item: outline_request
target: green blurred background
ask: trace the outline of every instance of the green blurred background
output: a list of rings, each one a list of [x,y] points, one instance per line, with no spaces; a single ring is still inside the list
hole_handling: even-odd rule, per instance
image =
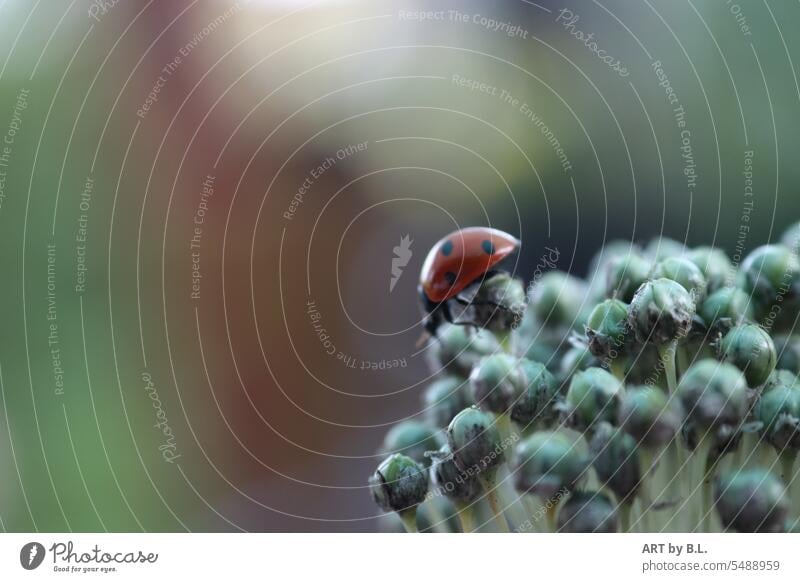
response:
[[[714,244],[738,258],[800,218],[799,119],[800,5],[791,2],[660,0],[458,2],[143,0],[0,0],[0,252],[2,284],[0,347],[0,525],[6,531],[371,531],[377,514],[364,486],[387,426],[420,413],[420,395],[430,374],[414,344],[419,337],[416,276],[429,245],[459,225],[492,224],[524,240],[516,273],[529,278],[545,246],[560,250],[563,269],[583,276],[588,259],[609,239],[645,240],[660,233],[693,244]],[[393,291],[389,286],[392,249],[405,234],[413,240],[411,261]]]

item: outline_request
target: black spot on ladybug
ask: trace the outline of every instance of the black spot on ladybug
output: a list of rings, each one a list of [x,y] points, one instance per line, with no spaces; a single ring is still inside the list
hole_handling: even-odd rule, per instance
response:
[[[491,241],[487,240],[483,240],[485,241],[482,241],[482,248],[486,253],[490,255],[494,254],[495,250],[493,245]]]
[[[441,248],[441,252],[443,256],[449,256],[452,252],[454,247],[453,242],[448,240],[443,244]]]
[[[457,279],[457,274],[450,271],[446,271],[448,272],[445,272],[444,277],[449,285],[453,285]]]

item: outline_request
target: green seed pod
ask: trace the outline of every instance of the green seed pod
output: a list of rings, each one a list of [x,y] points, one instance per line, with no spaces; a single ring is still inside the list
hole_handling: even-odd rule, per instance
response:
[[[591,430],[596,423],[603,421],[613,422],[616,416],[619,401],[624,392],[623,384],[610,373],[600,368],[593,368],[577,373],[572,379],[566,397],[564,405],[567,416],[572,424],[580,430]]]
[[[765,439],[780,452],[792,449],[796,450],[800,449],[800,390],[796,387],[776,387],[761,396],[755,408],[754,415],[763,425],[761,431]]]
[[[637,246],[630,242],[625,240],[613,240],[603,245],[590,261],[589,273],[600,275],[605,267],[611,262],[617,259],[626,257],[631,254],[635,254],[640,255],[641,253]]]
[[[755,533],[759,532],[776,533],[784,531],[785,523],[789,513],[789,503],[782,483],[779,479],[768,472],[760,469],[755,469],[730,473],[716,479],[714,495],[717,513],[726,529],[744,533]]]
[[[786,230],[782,238],[782,243],[788,248],[792,250],[796,253],[800,253],[800,222],[793,225]]]
[[[417,506],[424,501],[428,490],[428,474],[421,464],[402,454],[394,454],[383,461],[369,480],[369,485],[373,498],[377,505],[385,511],[402,512]]]
[[[743,371],[750,387],[754,388],[760,386],[766,382],[775,368],[777,359],[775,346],[770,335],[759,326],[750,324],[744,324],[730,330],[718,345],[718,353],[721,360],[732,364]]]
[[[763,395],[776,388],[793,388],[800,389],[800,380],[797,375],[790,371],[786,370],[776,370],[772,374],[767,382],[761,390],[761,394]]]
[[[426,467],[431,463],[425,452],[439,450],[443,440],[440,432],[418,421],[410,420],[399,423],[392,427],[385,436],[382,450],[384,454],[401,453]]]
[[[592,310],[587,320],[586,331],[588,346],[593,355],[599,358],[611,358],[613,353],[618,355],[627,351],[632,338],[627,322],[628,314],[628,306],[619,300],[611,299],[599,304]]]
[[[550,328],[572,328],[579,324],[580,320],[582,307],[587,295],[587,289],[582,281],[566,273],[558,271],[550,271],[542,276],[540,280],[530,289],[530,306],[538,320]]]
[[[586,344],[580,343],[571,347],[563,356],[559,372],[559,376],[563,382],[567,382],[577,373],[584,370],[598,366],[600,362],[591,352]]]
[[[525,376],[518,359],[507,354],[495,354],[484,358],[473,371],[470,377],[470,383],[474,402],[483,409],[498,414],[505,414],[521,397],[526,388],[527,382]]]
[[[615,428],[610,423],[604,422],[599,424],[590,442],[590,453],[592,457],[592,463],[599,481],[613,492],[619,501],[631,501],[636,494],[641,480],[641,471],[639,455],[639,445],[635,439],[627,433]]]
[[[689,430],[704,432],[713,429],[719,434],[729,435],[732,430],[739,426],[747,411],[748,403],[748,387],[745,377],[735,366],[710,359],[705,359],[695,364],[686,371],[678,386],[677,392],[689,425]]]
[[[607,496],[599,492],[574,492],[560,510],[558,517],[558,531],[566,533],[615,533],[618,529],[616,508]]]
[[[800,262],[797,255],[788,248],[781,245],[766,245],[756,249],[746,258],[742,264],[739,276],[739,282],[745,292],[751,295],[756,305],[756,310],[759,318],[765,317],[771,312],[772,308],[779,305],[784,316],[788,315],[791,310],[793,315],[795,310],[789,308],[800,300]]]
[[[652,238],[645,248],[644,254],[655,262],[659,262],[669,257],[687,255],[687,250],[685,244],[667,237]]]
[[[536,432],[517,445],[512,456],[511,471],[515,478],[515,486],[519,492],[536,494],[544,500],[551,500],[560,492],[573,491],[585,473],[587,465],[585,455],[578,449],[577,444],[562,434],[551,432]]]
[[[466,380],[455,376],[444,376],[429,385],[424,394],[424,401],[426,418],[431,426],[446,427],[455,415],[469,404],[465,389]]]
[[[535,342],[523,347],[526,348],[524,357],[530,360],[540,362],[546,362],[548,366],[560,366],[560,357],[558,353],[558,348],[548,342],[542,341],[535,341]],[[516,345],[520,345],[518,342]]]
[[[499,431],[492,416],[480,410],[476,407],[470,407],[460,412],[451,422],[447,430],[447,441],[454,458],[457,467],[464,472],[473,473],[490,470],[505,460],[505,446],[501,439]]]
[[[616,298],[628,303],[632,300],[636,292],[649,278],[652,267],[652,263],[637,254],[631,254],[624,257],[614,259],[607,264],[605,277],[606,283],[606,297]]]
[[[495,333],[503,333],[508,332],[520,325],[527,308],[525,288],[522,282],[505,273],[499,273],[493,276],[486,278],[462,291],[458,296],[469,303],[462,313],[457,316],[458,321],[469,322],[480,328],[484,328]]]
[[[725,332],[732,327],[753,318],[753,307],[749,295],[737,287],[725,287],[716,291],[705,299],[700,306],[699,314],[708,329],[717,332]]]
[[[468,377],[473,367],[482,357],[496,352],[500,348],[493,334],[480,330],[473,330],[463,326],[445,324],[439,327],[437,338],[432,338],[427,349],[429,364],[433,372],[437,373],[442,370],[455,376]]]
[[[683,286],[669,279],[657,279],[646,283],[636,292],[629,309],[629,323],[640,343],[652,342],[659,346],[686,337],[691,330],[695,313],[695,303],[690,294]]]
[[[456,465],[449,445],[444,444],[438,453],[432,455],[431,472],[431,482],[442,494],[457,502],[468,503],[474,501],[482,492],[482,487],[475,474],[471,474],[461,471]]]
[[[543,364],[527,359],[522,359],[520,365],[525,376],[526,388],[511,410],[511,419],[526,428],[536,421],[548,422],[556,417],[554,406],[558,396],[559,385],[553,376]]]
[[[662,390],[657,388],[645,386],[628,387],[621,401],[618,414],[618,426],[638,442],[650,447],[661,447],[670,442],[680,427],[681,419],[680,415]]]
[[[800,336],[794,335],[777,336],[774,341],[778,355],[777,365],[777,369],[790,371],[796,374],[800,374]]]
[[[727,254],[721,249],[705,246],[693,248],[687,255],[690,260],[699,267],[707,282],[707,289],[708,293],[713,293],[727,285],[734,271],[734,268]]]
[[[612,262],[622,260],[626,257],[632,254],[641,256],[641,250],[630,242],[622,240],[617,240],[605,244],[595,255],[591,260],[586,279],[589,283],[589,297],[593,303],[597,303],[607,298],[608,280],[609,266]]]
[[[696,303],[700,302],[706,296],[707,283],[706,279],[699,267],[693,262],[689,258],[677,256],[678,257],[668,257],[657,264],[653,274],[654,279],[664,278],[677,282],[689,292]]]

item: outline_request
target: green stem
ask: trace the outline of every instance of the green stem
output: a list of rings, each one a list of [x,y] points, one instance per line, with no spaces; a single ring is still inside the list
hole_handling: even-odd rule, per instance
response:
[[[513,355],[512,342],[512,337],[511,330],[506,330],[504,331],[499,331],[495,332],[495,336],[501,348],[504,352],[508,354]]]
[[[447,518],[436,504],[435,499],[432,499],[427,502],[426,506],[427,512],[431,522],[432,529],[437,533],[448,533],[448,520]]]
[[[696,510],[694,526],[701,532],[705,532],[709,526],[711,508],[710,487],[715,465],[710,455],[714,443],[712,437],[704,432],[692,454],[693,479],[689,486],[693,489],[698,486],[700,490],[700,499],[697,503],[696,493],[694,505]]]
[[[418,533],[417,520],[417,508],[416,507],[409,509],[397,513],[399,516],[407,533]]]
[[[462,529],[462,533],[472,533],[477,531],[477,525],[473,506],[469,504],[460,502],[456,504],[457,513]]]
[[[498,414],[496,417],[496,422],[501,441],[505,446],[512,442],[514,428],[509,414]]]
[[[629,533],[630,531],[631,517],[632,505],[630,501],[626,499],[618,506],[619,530],[623,533]]]
[[[557,520],[558,510],[561,498],[557,496],[547,502],[545,507],[546,515],[546,522],[550,533],[557,533]]]
[[[677,384],[677,373],[675,360],[678,343],[677,339],[658,347],[659,353],[665,373],[670,394],[674,394],[676,392]]]
[[[624,358],[618,357],[619,358],[612,359],[609,363],[609,368],[611,372],[616,378],[622,382],[624,382],[626,375],[626,362]]]
[[[646,533],[650,533],[651,526],[650,521],[651,512],[650,509],[655,500],[652,495],[652,483],[653,463],[654,452],[647,447],[640,446],[639,450],[640,470],[640,481],[638,494],[642,508],[640,518],[642,528]]]
[[[495,471],[492,471],[481,474],[478,478],[482,485],[486,494],[486,498],[488,502],[494,517],[494,521],[502,533],[509,533],[510,531],[508,523],[504,515],[502,506],[500,502],[495,483]]]
[[[685,345],[680,345],[677,350],[677,373],[678,377],[682,376],[690,366],[692,361],[692,357],[687,346]]]
[[[798,452],[794,449],[784,448],[779,454],[779,458],[781,469],[781,477],[788,491],[792,487],[794,479],[793,480],[794,466]]]

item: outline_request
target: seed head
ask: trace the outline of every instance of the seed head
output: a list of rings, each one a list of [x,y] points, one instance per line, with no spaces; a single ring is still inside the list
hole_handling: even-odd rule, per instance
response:
[[[777,369],[790,371],[795,374],[800,374],[800,336],[794,335],[784,335],[774,339],[776,350],[778,354]]]
[[[439,449],[443,441],[441,432],[417,421],[409,420],[400,423],[392,427],[385,436],[382,451],[387,454],[400,453],[407,456],[426,467],[430,464],[429,458],[424,454],[428,451],[434,451]]]
[[[723,287],[710,295],[700,304],[699,314],[706,327],[713,332],[724,333],[732,327],[753,318],[753,306],[749,295],[737,287]]]
[[[544,500],[550,500],[560,491],[571,491],[577,486],[585,471],[587,464],[586,456],[578,449],[577,444],[562,434],[551,432],[538,432],[527,438],[517,445],[512,456],[511,471],[514,476],[517,490],[524,493],[534,493]]]
[[[707,283],[707,289],[709,293],[713,293],[726,285],[734,269],[732,264],[726,253],[722,250],[717,248],[705,246],[695,248],[688,253],[687,257],[698,266],[704,275]]]
[[[526,379],[518,359],[507,354],[495,354],[482,359],[470,376],[470,382],[473,400],[483,409],[498,414],[506,414],[521,397],[526,388]]]
[[[457,467],[461,470],[467,472],[473,472],[490,471],[505,460],[505,453],[503,444],[494,419],[488,414],[473,406],[462,411],[452,420],[447,430],[447,442],[453,455]]]
[[[432,454],[431,473],[431,482],[442,494],[456,501],[469,503],[477,498],[483,490],[480,483],[474,474],[461,471],[456,465],[450,446],[445,443],[438,453]]]
[[[677,394],[683,407],[688,430],[704,433],[710,431],[719,436],[726,437],[739,426],[747,411],[748,401],[748,387],[745,377],[735,366],[709,359],[705,359],[695,364],[686,371],[677,388]]]
[[[789,511],[789,505],[783,485],[779,479],[768,472],[760,469],[754,469],[730,473],[720,477],[716,480],[714,493],[716,509],[725,528],[744,533],[769,532],[775,533],[784,531],[786,521]]]
[[[733,328],[726,334],[718,346],[718,353],[721,360],[733,364],[744,373],[750,387],[754,388],[760,386],[766,382],[775,368],[777,358],[775,346],[770,335],[759,326],[751,324],[744,324]]]
[[[594,491],[573,492],[559,511],[558,520],[558,531],[566,533],[615,533],[618,527],[616,510],[614,505],[608,497],[602,493]]]
[[[550,271],[541,277],[538,283],[532,287],[530,293],[529,304],[536,318],[545,326],[551,328],[564,328],[569,329],[577,326],[580,322],[582,308],[587,294],[586,286],[582,281],[566,273],[558,271]]]
[[[627,303],[632,300],[636,292],[649,278],[653,263],[639,255],[633,253],[626,256],[616,258],[610,261],[606,268],[606,297],[619,299]]]
[[[566,397],[564,405],[566,416],[573,426],[581,430],[591,430],[596,422],[607,421],[612,422],[616,418],[619,401],[624,392],[623,386],[619,380],[607,371],[600,368],[591,368],[573,376]]]
[[[415,507],[424,501],[428,488],[428,474],[421,464],[402,454],[394,454],[383,461],[369,480],[369,486],[374,500],[383,510],[388,511],[402,512]]]
[[[437,338],[431,338],[427,351],[430,367],[434,373],[442,370],[456,376],[467,378],[475,364],[484,356],[494,353],[499,347],[494,335],[486,331],[470,329],[464,326],[450,325],[443,325],[439,328]]]
[[[606,422],[599,424],[590,442],[590,451],[593,465],[599,481],[613,491],[620,501],[631,501],[638,489],[641,478],[641,470],[639,458],[639,445],[635,439],[628,434]]]
[[[695,303],[690,294],[682,285],[671,280],[662,278],[647,282],[636,292],[629,309],[629,324],[634,331],[639,342],[644,343],[649,341],[661,345],[686,337],[691,329],[695,312]]]
[[[426,411],[426,416],[430,425],[445,428],[456,414],[469,404],[465,388],[466,380],[456,376],[448,375],[434,381],[429,385],[424,394],[424,403]]]
[[[777,387],[762,395],[755,407],[755,416],[762,424],[761,432],[765,439],[780,452],[800,449],[800,388],[796,385],[791,387],[782,386]]]
[[[591,312],[586,323],[586,336],[589,348],[593,355],[599,358],[609,358],[613,353],[621,354],[626,351],[632,341],[632,335],[628,326],[628,305],[616,299],[610,299],[599,304]]]
[[[520,360],[520,366],[524,374],[526,387],[517,401],[511,409],[511,418],[523,427],[528,427],[537,421],[548,422],[553,420],[556,415],[554,406],[558,396],[559,384],[543,364],[527,359]]]
[[[654,447],[663,446],[670,442],[680,427],[681,419],[679,412],[661,389],[647,386],[628,387],[621,401],[618,414],[618,425],[625,432],[631,435],[636,441],[645,445]]]

